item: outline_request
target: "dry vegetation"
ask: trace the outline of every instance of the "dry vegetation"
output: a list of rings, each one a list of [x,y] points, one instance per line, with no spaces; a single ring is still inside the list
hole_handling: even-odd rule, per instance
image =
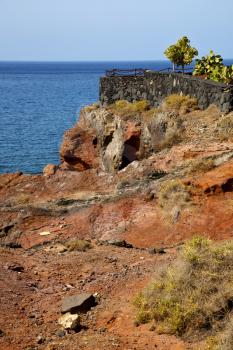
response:
[[[187,174],[194,174],[207,172],[211,170],[215,167],[215,163],[213,159],[209,158],[210,159],[204,158],[200,158],[202,159],[197,159],[191,160],[187,162]]]
[[[198,109],[198,102],[196,98],[193,98],[189,96],[184,96],[176,94],[172,94],[164,99],[163,105],[162,107],[163,111],[168,112],[175,112],[179,114],[185,114]]]
[[[182,134],[181,129],[180,129],[176,126],[173,128],[168,128],[164,136],[164,138],[162,142],[160,143],[159,147],[161,150],[165,148],[170,148],[174,145],[179,144],[182,140]]]
[[[187,203],[191,201],[191,195],[190,195],[188,187],[183,183],[179,180],[173,179],[175,180],[168,180],[162,183],[159,190],[157,197],[157,201],[160,207],[168,209],[168,207],[172,207],[179,206],[180,208],[184,208],[187,204]]]
[[[145,100],[137,101],[133,102],[129,102],[125,100],[118,100],[113,104],[108,107],[113,113],[116,113],[122,116],[132,115],[134,113],[139,114],[143,112],[148,111],[150,108],[149,102]]]
[[[86,112],[91,112],[97,110],[99,107],[100,109],[100,104],[99,102],[95,102],[97,103],[93,103],[92,105],[85,106],[84,109]]]
[[[30,197],[29,195],[24,193],[21,193],[19,194],[14,197],[14,201],[16,205],[20,205],[27,204],[30,202]]]
[[[233,141],[233,113],[230,113],[230,114],[222,118],[219,122],[217,126],[217,130],[219,138],[222,140],[226,140]]]
[[[87,250],[92,248],[91,243],[88,241],[86,240],[75,239],[68,241],[65,245],[68,251],[87,251]]]
[[[161,108],[151,108],[149,103],[147,100],[143,100],[139,101],[129,102],[125,100],[119,100],[108,107],[114,112],[117,112],[121,114],[128,113],[143,113],[145,117],[154,116],[160,111],[167,112],[175,112],[179,114],[184,114],[198,109],[198,103],[197,99],[189,96],[183,96],[176,94],[172,94],[164,99],[163,104]]]
[[[218,245],[203,237],[197,236],[185,244],[176,261],[173,265],[164,267],[157,275],[155,280],[143,291],[137,297],[134,303],[137,309],[137,323],[146,323],[150,321],[155,322],[156,329],[160,333],[167,333],[190,337],[197,333],[199,339],[207,337],[207,349],[226,350],[233,348],[233,323],[229,321],[233,306],[233,272],[232,268],[233,258],[233,241],[225,242]]]

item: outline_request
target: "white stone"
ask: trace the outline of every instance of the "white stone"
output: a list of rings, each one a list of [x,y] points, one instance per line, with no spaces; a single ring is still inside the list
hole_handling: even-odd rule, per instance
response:
[[[73,330],[77,328],[80,324],[80,316],[77,314],[76,314],[67,313],[63,315],[58,319],[58,323],[65,329],[73,329]]]
[[[46,236],[51,234],[51,232],[47,231],[43,231],[45,232],[40,232],[39,235],[42,236]]]

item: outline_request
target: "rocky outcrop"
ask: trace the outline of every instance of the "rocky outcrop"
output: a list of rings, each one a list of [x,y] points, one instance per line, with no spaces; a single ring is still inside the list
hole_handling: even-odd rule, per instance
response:
[[[154,152],[160,150],[163,145],[172,135],[168,137],[167,130],[172,130],[173,137],[179,128],[180,131],[182,127],[182,122],[177,116],[170,113],[162,113],[158,114],[157,118],[152,118],[149,120],[141,118],[140,114],[136,113],[127,118],[122,117],[118,113],[111,110],[102,108],[90,109],[86,108],[81,112],[80,119],[75,126],[65,133],[64,140],[60,151],[61,161],[62,163],[61,168],[71,170],[84,171],[91,168],[100,169],[110,173],[124,168],[134,161],[146,158]]]
[[[99,163],[98,158],[98,154],[96,148],[97,147],[96,136],[95,130],[79,127],[81,126],[77,125],[75,127],[67,131],[64,136],[64,140],[60,152],[62,164],[62,168],[70,170],[84,171],[88,169],[98,167]]]
[[[182,115],[176,111],[162,109],[137,110],[133,104],[128,110],[112,106],[105,109],[93,106],[84,109],[76,126],[66,133],[61,150],[61,163],[58,167],[49,164],[41,175],[8,174],[0,175],[0,273],[0,348],[14,350],[37,348],[43,343],[42,347],[72,349],[94,349],[99,343],[99,348],[123,350],[137,346],[139,350],[155,348],[166,350],[173,349],[204,349],[195,337],[193,345],[175,337],[169,337],[152,332],[145,325],[135,328],[132,303],[138,293],[164,264],[171,266],[178,250],[185,240],[197,235],[205,235],[215,241],[232,238],[233,214],[233,144],[228,125],[222,136],[217,126],[225,117],[214,107],[205,111],[195,111]],[[77,245],[80,240],[90,243],[92,249],[69,249],[69,243]]]

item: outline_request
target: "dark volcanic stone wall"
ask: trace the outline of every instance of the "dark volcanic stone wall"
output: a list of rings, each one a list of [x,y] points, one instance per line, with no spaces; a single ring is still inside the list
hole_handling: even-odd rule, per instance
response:
[[[197,98],[201,109],[207,108],[211,104],[216,104],[224,113],[233,110],[233,85],[229,85],[216,82],[178,73],[145,72],[145,76],[124,76],[102,77],[100,81],[100,100],[103,105],[110,104],[117,100],[127,100],[131,102],[144,99],[149,101],[152,106],[158,106],[166,96],[173,94],[178,94],[189,95]]]

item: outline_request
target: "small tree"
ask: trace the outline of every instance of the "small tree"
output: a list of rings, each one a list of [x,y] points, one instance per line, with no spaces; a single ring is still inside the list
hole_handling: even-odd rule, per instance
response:
[[[181,66],[182,68],[183,74],[184,72],[184,66],[187,65],[191,64],[192,61],[194,57],[198,55],[198,52],[196,48],[192,47],[191,48],[190,41],[186,36],[183,36],[182,38],[177,41],[177,43],[170,46],[166,49],[164,53],[169,60],[173,63],[173,72],[175,68],[175,64],[177,66]]]

